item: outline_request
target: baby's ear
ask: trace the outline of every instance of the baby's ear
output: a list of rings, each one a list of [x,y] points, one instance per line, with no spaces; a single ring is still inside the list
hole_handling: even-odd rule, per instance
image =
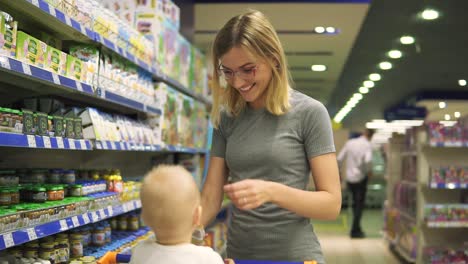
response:
[[[202,209],[202,207],[203,206],[199,205],[195,208],[193,216],[193,226],[197,226],[201,225]]]

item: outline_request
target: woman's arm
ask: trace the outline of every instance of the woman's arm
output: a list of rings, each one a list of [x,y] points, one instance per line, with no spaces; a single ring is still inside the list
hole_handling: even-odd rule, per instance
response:
[[[223,199],[223,185],[226,184],[228,175],[227,167],[223,158],[217,157],[211,157],[208,170],[207,177],[203,187],[201,198],[202,212],[202,217],[201,222],[203,226],[207,226],[216,216],[220,210]]]
[[[314,157],[309,160],[316,189],[316,191],[308,191],[296,189],[279,183],[260,180],[246,180],[224,186],[224,189],[238,208],[247,210],[256,208],[266,202],[272,202],[283,208],[293,212],[304,217],[322,220],[331,220],[336,218],[339,214],[341,207],[341,189],[335,152]]]

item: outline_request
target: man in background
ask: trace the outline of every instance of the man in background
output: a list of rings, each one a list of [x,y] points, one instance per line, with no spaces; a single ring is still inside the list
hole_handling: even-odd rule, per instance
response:
[[[365,236],[360,224],[365,204],[365,199],[368,180],[372,173],[372,147],[370,142],[375,131],[371,129],[367,129],[360,137],[354,138],[347,141],[337,157],[340,168],[342,168],[345,162],[345,171],[347,186],[352,195],[353,205],[353,221],[350,234],[351,238],[364,238]]]

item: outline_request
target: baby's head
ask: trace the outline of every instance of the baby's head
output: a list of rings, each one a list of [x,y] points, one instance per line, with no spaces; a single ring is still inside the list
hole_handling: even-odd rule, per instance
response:
[[[144,221],[156,234],[158,241],[162,241],[167,243],[178,242],[182,239],[190,239],[193,231],[196,226],[200,224],[201,213],[200,198],[200,193],[192,176],[186,169],[181,166],[175,165],[161,165],[151,170],[145,177],[141,188],[142,216]]]

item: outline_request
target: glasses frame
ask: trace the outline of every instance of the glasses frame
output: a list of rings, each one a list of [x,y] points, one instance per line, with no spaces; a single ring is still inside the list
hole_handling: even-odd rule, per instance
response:
[[[246,69],[241,69],[233,71],[233,70],[227,68],[223,68],[222,64],[218,66],[218,70],[220,77],[224,78],[227,81],[231,81],[236,77],[240,78],[244,80],[250,80],[254,79],[258,69],[259,65],[258,64],[253,67],[248,69],[248,70],[252,71],[249,73],[245,73]],[[232,73],[232,77],[227,77],[224,71],[226,70],[231,71]]]

